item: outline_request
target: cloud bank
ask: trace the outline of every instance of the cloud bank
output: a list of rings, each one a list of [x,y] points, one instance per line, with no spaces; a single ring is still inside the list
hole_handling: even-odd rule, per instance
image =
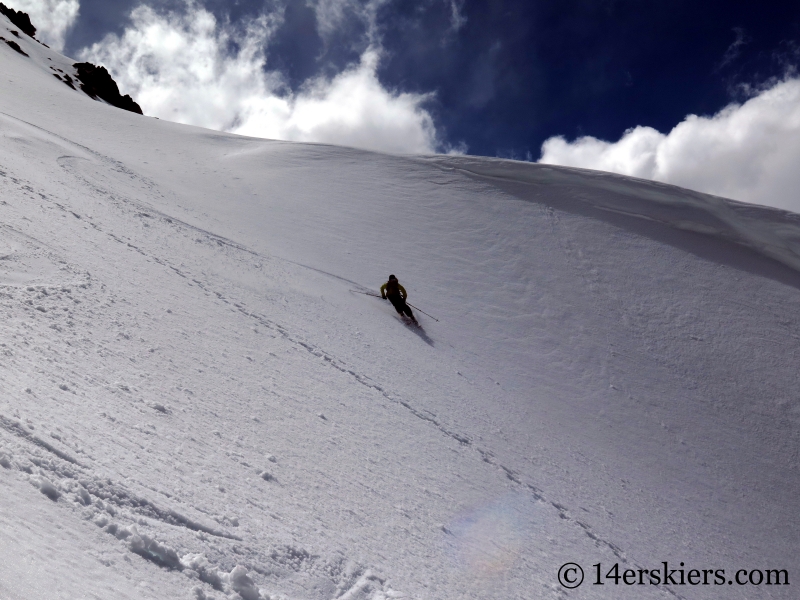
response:
[[[80,5],[79,0],[5,0],[5,4],[10,7],[28,13],[33,24],[37,29],[37,38],[58,51],[62,51],[66,35],[78,17]]]
[[[110,35],[80,53],[80,59],[106,65],[124,92],[131,94],[147,114],[168,120],[251,136],[296,141],[331,143],[394,153],[431,153],[440,148],[433,119],[424,106],[431,95],[403,93],[386,89],[379,81],[377,71],[381,55],[380,47],[372,44],[362,53],[360,61],[332,77],[319,77],[308,81],[297,91],[290,90],[280,73],[264,71],[270,39],[282,22],[280,13],[265,14],[240,26],[218,21],[211,13],[193,2],[188,2],[184,12],[161,13],[147,6],[140,6],[131,13],[131,22],[121,36]],[[325,6],[330,18],[323,26],[333,26],[337,18],[335,1]]]
[[[778,82],[741,105],[733,104],[711,117],[689,116],[666,135],[648,127],[639,126],[629,130],[617,142],[611,143],[587,136],[570,142],[559,136],[545,140],[540,163],[579,167],[613,172],[672,184],[728,198],[800,212],[800,79],[792,78]]]

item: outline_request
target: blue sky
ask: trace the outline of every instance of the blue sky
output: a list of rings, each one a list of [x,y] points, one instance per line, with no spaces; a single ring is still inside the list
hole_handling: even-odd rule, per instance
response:
[[[777,191],[709,183],[674,157],[674,145],[697,146],[696,136],[732,136],[708,150],[716,162],[703,173],[716,170],[721,157],[754,116],[721,114],[731,103],[750,107],[765,124],[749,129],[751,136],[777,122],[793,123],[800,58],[800,3],[783,0],[744,1],[726,0],[280,0],[13,0],[6,3],[41,15],[66,14],[60,39],[50,38],[69,55],[106,64],[120,83],[152,116],[264,137],[337,143],[395,152],[454,151],[597,168],[661,180],[751,201]],[[744,140],[740,157],[730,163],[734,173],[753,160],[746,152],[757,144]],[[781,155],[798,131],[783,128],[773,151]],[[712,118],[716,134],[702,128],[689,115]],[[758,177],[775,179],[772,161]],[[783,182],[780,194],[790,194],[791,186]],[[771,98],[760,95],[783,85]],[[197,69],[211,63],[211,74]]]
[[[469,153],[523,157],[529,152],[537,157],[543,141],[553,135],[588,135],[615,140],[629,127],[647,125],[665,132],[689,114],[712,114],[733,100],[742,100],[742,85],[758,85],[783,73],[800,58],[800,3],[784,1],[657,0],[653,1],[521,0],[468,0],[459,4],[441,0],[385,2],[378,10],[377,26],[386,56],[378,71],[379,80],[388,88],[436,95],[426,106],[450,143],[466,142]],[[270,49],[268,67],[280,70],[295,89],[318,72],[338,71],[358,59],[366,44],[367,26],[355,12],[345,19],[327,44],[318,32],[314,8],[303,0],[285,3],[285,21]],[[81,0],[80,16],[66,40],[66,51],[75,54],[111,32],[121,34],[138,0]],[[276,3],[250,0],[235,2],[209,0],[200,3],[220,18],[235,22],[280,8]],[[155,2],[150,6],[182,8],[182,2]],[[454,6],[464,23],[456,30],[453,23]]]

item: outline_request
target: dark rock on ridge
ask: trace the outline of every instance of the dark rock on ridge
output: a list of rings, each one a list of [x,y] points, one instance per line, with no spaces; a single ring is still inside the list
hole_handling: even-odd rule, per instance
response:
[[[101,99],[116,107],[139,114],[143,114],[141,107],[128,95],[121,95],[118,86],[109,73],[104,67],[85,62],[73,64],[76,70],[75,78],[80,82],[80,88],[88,95],[96,100]],[[8,18],[13,24],[30,37],[35,39],[36,28],[31,22],[28,14],[8,7],[0,1],[0,13]],[[4,42],[13,49],[24,56],[29,56],[16,42],[0,37],[0,41]],[[55,76],[71,88],[75,89],[73,79],[65,73],[63,77],[55,73]],[[11,31],[15,36],[19,37],[18,31]]]
[[[6,44],[17,52],[25,56],[30,56],[26,53],[25,53],[17,43],[13,41],[7,40],[4,38],[0,37],[0,40],[4,41]]]
[[[53,75],[72,89],[77,91],[74,85],[73,79],[67,74],[63,74],[63,76],[56,72],[54,72]],[[51,65],[51,69],[55,69]]]
[[[117,85],[105,67],[98,66],[85,62],[72,65],[76,68],[76,77],[81,83],[80,87],[86,94],[95,99],[101,99],[116,107],[139,114],[143,114],[142,109],[129,95],[122,96]]]
[[[21,11],[17,11],[0,2],[0,14],[4,15],[24,33],[33,38],[36,32],[36,29],[31,22],[28,14]]]

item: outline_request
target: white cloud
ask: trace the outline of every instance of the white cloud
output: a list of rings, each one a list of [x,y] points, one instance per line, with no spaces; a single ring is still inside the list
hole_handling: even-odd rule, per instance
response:
[[[341,73],[331,80],[319,79],[309,83],[303,92],[287,102],[286,117],[276,121],[270,111],[262,109],[263,98],[254,98],[247,112],[251,115],[247,123],[237,129],[237,133],[278,130],[276,137],[288,140],[331,143],[401,153],[433,153],[437,146],[435,128],[431,116],[419,106],[427,99],[424,95],[402,93],[394,95],[383,88],[375,75],[380,55],[376,49],[369,49],[362,55],[360,63]]]
[[[72,26],[77,18],[80,6],[79,0],[7,0],[3,3],[12,8],[28,13],[32,23],[37,29],[36,37],[58,51],[63,49],[66,34]]]
[[[121,37],[111,35],[81,53],[82,59],[106,65],[124,92],[131,94],[147,114],[174,121],[252,136],[286,140],[332,143],[382,151],[404,153],[434,152],[439,146],[432,117],[423,107],[429,95],[393,92],[383,87],[376,76],[381,51],[373,46],[363,53],[360,61],[332,78],[319,78],[309,81],[297,92],[289,91],[280,73],[265,72],[266,52],[272,33],[282,24],[278,14],[265,15],[241,28],[218,22],[212,14],[190,1],[186,13],[160,13],[147,6],[140,6],[132,12],[130,25]]]
[[[583,137],[569,143],[562,137],[554,137],[545,141],[539,162],[609,171],[673,184],[729,198],[800,212],[800,83],[800,79],[795,78],[778,82],[741,105],[733,104],[711,117],[689,116],[666,135],[648,127],[639,126],[626,132],[618,142],[610,143],[591,137]]]

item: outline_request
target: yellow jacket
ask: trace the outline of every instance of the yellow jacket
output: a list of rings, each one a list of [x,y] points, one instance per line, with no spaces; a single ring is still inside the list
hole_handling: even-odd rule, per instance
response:
[[[407,297],[407,293],[404,287],[398,282],[397,285],[398,288],[403,301],[405,301]],[[386,289],[389,283],[388,281],[382,285],[380,289],[382,298],[385,299],[387,298],[386,293]]]

